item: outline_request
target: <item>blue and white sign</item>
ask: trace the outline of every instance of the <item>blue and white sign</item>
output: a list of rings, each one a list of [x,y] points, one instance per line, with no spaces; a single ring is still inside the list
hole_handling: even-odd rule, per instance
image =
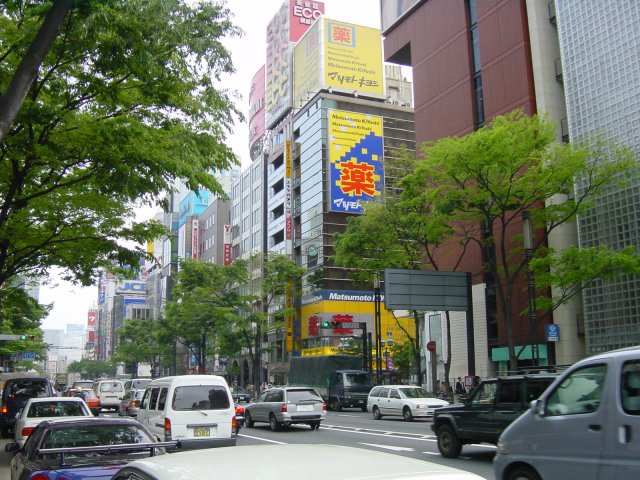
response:
[[[560,340],[560,336],[559,327],[557,324],[549,324],[547,325],[546,326],[546,333],[547,341],[556,342]]]

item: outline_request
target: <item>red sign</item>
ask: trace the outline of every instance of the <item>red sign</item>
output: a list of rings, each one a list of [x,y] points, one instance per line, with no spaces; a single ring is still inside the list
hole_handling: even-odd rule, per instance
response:
[[[331,317],[335,323],[340,323],[345,322],[349,323],[353,321],[353,316],[348,314],[336,314]],[[334,328],[333,331],[335,334],[346,335],[350,335],[354,334],[353,329],[347,328]]]
[[[324,3],[315,1],[305,0],[290,0],[290,41],[297,42],[311,25],[324,13]]]
[[[427,350],[430,352],[435,352],[436,350],[436,342],[434,341],[429,341],[427,344]]]
[[[309,336],[318,336],[319,330],[319,316],[317,315],[310,315],[308,318],[308,330]]]

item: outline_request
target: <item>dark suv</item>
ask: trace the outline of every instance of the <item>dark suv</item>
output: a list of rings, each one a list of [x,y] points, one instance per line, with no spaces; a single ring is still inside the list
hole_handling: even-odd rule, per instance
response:
[[[528,408],[531,401],[537,399],[544,390],[556,379],[556,374],[543,374],[520,375],[498,378],[482,381],[461,404],[442,407],[434,411],[432,429],[437,436],[438,449],[444,457],[454,458],[459,455],[464,444],[479,443],[489,443],[496,444],[502,431]]]
[[[54,395],[53,388],[48,378],[34,377],[21,377],[8,379],[2,392],[2,403],[0,413],[0,430],[3,438],[10,438],[10,433],[14,426],[16,421],[16,415],[26,404],[30,398],[39,397],[50,397]]]

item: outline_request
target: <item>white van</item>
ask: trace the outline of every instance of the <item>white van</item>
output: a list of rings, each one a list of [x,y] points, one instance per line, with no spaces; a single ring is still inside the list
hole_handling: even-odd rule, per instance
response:
[[[531,404],[531,408],[510,425],[500,436],[494,461],[495,480],[546,480],[565,479],[598,480],[640,478],[640,359],[640,346],[604,353],[579,361],[562,374],[539,398]]]
[[[206,448],[225,446],[232,446],[236,444],[236,426],[235,407],[230,390],[224,378],[216,375],[183,375],[156,379],[147,386],[139,408],[137,419],[162,440],[180,440],[183,449]]]
[[[100,400],[102,409],[109,409],[118,410],[120,403],[124,396],[125,392],[123,381],[116,379],[101,379],[94,382],[93,389]]]

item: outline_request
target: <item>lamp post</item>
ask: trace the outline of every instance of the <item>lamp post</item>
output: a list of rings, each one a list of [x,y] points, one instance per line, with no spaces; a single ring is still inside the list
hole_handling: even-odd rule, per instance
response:
[[[537,317],[535,297],[536,295],[535,282],[533,270],[530,267],[530,262],[533,257],[532,232],[530,213],[529,211],[523,211],[522,215],[523,235],[524,251],[527,270],[527,280],[528,306],[530,326],[530,340],[532,352],[532,359],[534,366],[538,366],[537,322]]]
[[[382,375],[382,367],[381,356],[382,352],[381,343],[381,303],[380,280],[378,275],[376,274],[374,278],[374,307],[375,339],[376,347],[375,345],[376,359],[376,371],[377,381],[380,382]]]

